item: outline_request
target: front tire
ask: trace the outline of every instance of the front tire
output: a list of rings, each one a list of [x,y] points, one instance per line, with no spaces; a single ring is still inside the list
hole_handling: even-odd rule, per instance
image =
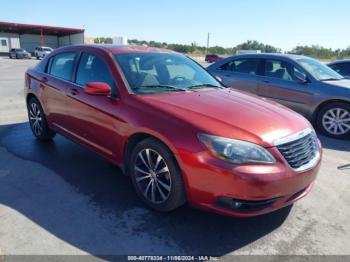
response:
[[[29,100],[27,105],[28,115],[30,125],[33,135],[39,140],[45,141],[50,140],[57,134],[49,128],[47,124],[46,118],[40,102],[34,97]]]
[[[317,125],[320,131],[327,136],[339,139],[343,139],[349,137],[350,137],[350,104],[345,103],[341,102],[335,102],[330,104],[329,104],[322,108],[319,113],[317,119]]]
[[[172,152],[163,144],[154,138],[147,138],[136,145],[136,146],[132,152],[129,164],[132,182],[137,194],[143,202],[153,209],[162,212],[169,212],[183,205],[186,201],[185,191],[182,176]]]

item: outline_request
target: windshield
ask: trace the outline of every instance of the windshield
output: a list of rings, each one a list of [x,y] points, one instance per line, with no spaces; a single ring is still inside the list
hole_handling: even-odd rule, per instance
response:
[[[314,59],[308,58],[300,58],[302,59],[298,59],[298,61],[304,68],[307,71],[315,78],[320,81],[335,80],[339,80],[344,78],[336,72],[334,70],[323,64]]]
[[[43,51],[52,51],[52,49],[50,48],[43,48]]]
[[[129,85],[135,93],[150,93],[173,92],[178,92],[206,88],[222,88],[221,84],[204,69],[187,57],[178,54],[156,53],[125,53],[121,54],[115,54],[114,57],[120,66]]]

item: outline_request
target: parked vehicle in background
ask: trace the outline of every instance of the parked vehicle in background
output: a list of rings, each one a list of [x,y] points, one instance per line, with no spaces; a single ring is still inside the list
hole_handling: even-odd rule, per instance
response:
[[[211,54],[207,54],[205,58],[205,61],[209,63],[217,62],[223,60],[223,58],[218,56],[219,55]]]
[[[40,46],[35,48],[34,54],[37,59],[43,58],[52,52],[53,50],[52,48],[43,46]]]
[[[130,177],[137,194],[149,207],[159,211],[170,211],[186,203],[222,214],[237,216],[252,216],[267,213],[291,204],[306,195],[311,189],[321,162],[321,146],[311,125],[306,119],[289,109],[242,92],[226,89],[202,67],[184,55],[167,50],[135,46],[92,46],[84,45],[66,47],[55,50],[36,66],[26,72],[26,99],[30,126],[34,136],[41,140],[50,140],[58,132],[96,152],[117,165]]]
[[[21,48],[12,48],[9,53],[9,58],[14,59],[12,58],[18,59],[22,59],[26,58],[29,59],[31,58],[31,54],[25,50]]]
[[[328,66],[341,75],[346,78],[350,78],[350,60],[337,60],[339,61],[335,61],[328,64]]]
[[[220,77],[225,85],[271,99],[289,107],[303,115],[311,121],[320,131],[329,136],[336,138],[345,138],[350,136],[350,80],[346,79],[330,68],[314,59],[303,56],[280,54],[249,54],[243,55],[233,56],[210,66],[206,69],[215,76]]]

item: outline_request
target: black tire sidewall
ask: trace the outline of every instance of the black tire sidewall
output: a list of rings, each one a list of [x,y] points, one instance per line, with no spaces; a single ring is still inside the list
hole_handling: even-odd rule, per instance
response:
[[[55,135],[55,132],[54,132],[49,128],[46,120],[46,115],[45,117],[44,111],[40,103],[36,98],[33,97],[29,99],[27,106],[29,123],[33,134],[37,139],[42,140],[48,140],[52,139]],[[41,114],[42,120],[42,131],[40,135],[38,136],[34,131],[32,125],[30,121],[30,115],[29,111],[31,106],[34,102],[35,103],[39,109]]]
[[[170,150],[162,143],[155,139],[151,138],[147,138],[136,145],[131,154],[129,164],[130,176],[134,187],[136,192],[139,197],[145,204],[158,211],[164,212],[168,212],[173,210],[181,206],[186,202],[186,198],[183,180],[180,170],[174,156]],[[158,204],[154,204],[144,197],[136,181],[135,176],[135,172],[134,168],[136,159],[139,152],[145,148],[149,148],[155,150],[162,156],[166,163],[170,171],[171,183],[171,190],[170,194],[168,198],[165,202]]]
[[[346,133],[342,135],[335,135],[330,133],[324,128],[322,123],[322,119],[325,113],[329,110],[333,108],[341,108],[348,111],[350,114],[350,104],[345,103],[341,102],[334,102],[323,107],[318,114],[317,119],[317,126],[319,131],[323,134],[329,137],[340,139],[344,139],[350,137],[350,130]]]

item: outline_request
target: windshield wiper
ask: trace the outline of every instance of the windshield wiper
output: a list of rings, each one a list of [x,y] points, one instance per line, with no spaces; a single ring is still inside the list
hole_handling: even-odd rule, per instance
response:
[[[202,87],[208,87],[219,88],[223,88],[220,86],[207,83],[202,83],[204,84],[199,84],[187,87],[189,89],[194,89]]]
[[[345,79],[344,77],[342,78],[332,78],[322,79],[319,81],[336,81],[340,80]]]
[[[186,88],[182,88],[170,85],[147,85],[143,86],[140,86],[132,88],[138,90],[145,88],[163,88],[175,90],[180,91],[187,91],[187,89]]]

